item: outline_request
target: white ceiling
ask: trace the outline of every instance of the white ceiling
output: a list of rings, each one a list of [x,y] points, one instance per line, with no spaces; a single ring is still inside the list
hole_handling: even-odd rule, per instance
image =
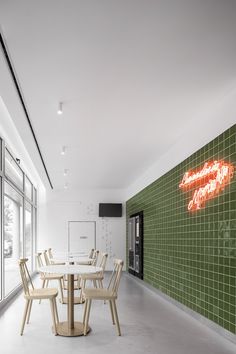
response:
[[[154,1],[144,0],[49,0],[24,0],[18,1],[0,0],[0,24],[25,100],[33,127],[35,131],[49,174],[55,189],[63,188],[64,182],[68,182],[70,188],[126,188],[180,138],[186,126],[191,127],[194,136],[194,127],[205,108],[214,103],[218,97],[224,93],[236,76],[236,1],[232,0],[158,0]],[[64,115],[58,116],[56,112],[59,100],[63,102]],[[63,145],[68,147],[66,156],[61,156],[60,152]],[[67,179],[62,175],[65,168],[69,170]]]

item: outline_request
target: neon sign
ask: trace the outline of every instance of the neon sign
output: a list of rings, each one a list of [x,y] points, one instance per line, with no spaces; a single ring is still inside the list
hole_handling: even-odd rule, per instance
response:
[[[190,171],[185,173],[181,182],[178,187],[184,191],[195,189],[193,196],[188,205],[188,210],[192,211],[201,209],[205,205],[206,201],[218,195],[231,180],[233,178],[234,170],[233,165],[225,162],[216,160],[212,162],[206,162],[203,167],[203,168],[196,172]]]

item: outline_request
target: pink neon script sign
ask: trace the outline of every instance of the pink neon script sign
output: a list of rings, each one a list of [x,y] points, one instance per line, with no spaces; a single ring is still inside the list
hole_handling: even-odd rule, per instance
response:
[[[206,201],[214,197],[219,194],[221,190],[223,190],[226,185],[230,183],[234,173],[234,168],[232,164],[227,163],[223,161],[214,161],[212,162],[206,162],[201,170],[195,172],[191,171],[185,173],[181,182],[178,186],[183,190],[188,190],[196,188],[194,192],[193,196],[188,205],[188,210],[192,211],[194,210],[198,210],[204,207]]]

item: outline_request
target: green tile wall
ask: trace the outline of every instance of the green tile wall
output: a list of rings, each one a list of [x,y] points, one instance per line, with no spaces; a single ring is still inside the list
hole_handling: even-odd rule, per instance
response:
[[[185,172],[189,170],[201,168],[206,161],[218,159],[230,162],[236,167],[236,124],[219,136],[133,197],[126,202],[127,217],[136,212],[144,210],[144,281],[150,284],[176,300],[235,334],[236,326],[236,169],[231,183],[217,197],[206,202],[205,208],[194,212],[188,212],[187,206],[192,194],[182,192],[178,186]]]

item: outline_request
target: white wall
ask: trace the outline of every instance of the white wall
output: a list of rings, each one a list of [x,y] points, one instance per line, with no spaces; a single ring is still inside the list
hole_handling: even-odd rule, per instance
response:
[[[46,249],[50,247],[57,251],[62,251],[67,250],[68,244],[68,221],[96,221],[96,247],[102,252],[108,252],[109,257],[107,269],[113,269],[113,258],[120,258],[125,260],[126,239],[125,220],[125,204],[123,204],[123,214],[122,218],[102,218],[98,217],[98,203],[103,202],[124,203],[124,191],[120,190],[98,190],[78,191],[65,190],[61,191],[53,191],[49,194],[46,202],[41,204],[39,208],[39,215],[38,244],[37,246],[38,250]]]
[[[236,123],[236,85],[234,82],[227,94],[222,98],[217,101],[211,103],[206,111],[204,108],[202,114],[189,120],[189,124],[181,128],[183,132],[181,138],[173,145],[171,149],[167,151],[143,174],[136,179],[126,190],[126,201],[133,196],[180,163],[189,156],[209,142]]]

